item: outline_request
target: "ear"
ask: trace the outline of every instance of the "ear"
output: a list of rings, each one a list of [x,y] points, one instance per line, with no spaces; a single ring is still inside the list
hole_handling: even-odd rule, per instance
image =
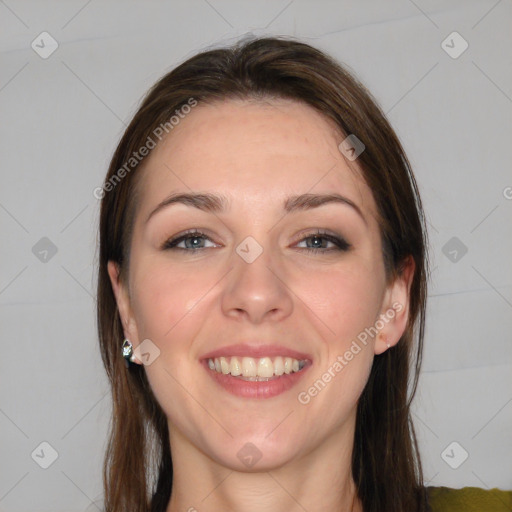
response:
[[[404,332],[407,326],[409,315],[410,288],[412,283],[415,269],[415,262],[411,255],[404,260],[402,271],[387,288],[385,294],[379,318],[376,322],[379,332],[376,338],[374,350],[375,354],[381,354],[389,348],[397,344]]]
[[[120,272],[119,265],[113,261],[108,261],[107,265],[107,269],[116,301],[120,317],[123,327],[125,338],[131,341],[135,348],[139,342],[138,332],[134,316],[132,312],[128,290],[126,284],[120,278]],[[137,364],[143,364],[136,358],[134,358]],[[121,346],[122,340],[120,340],[120,348]]]

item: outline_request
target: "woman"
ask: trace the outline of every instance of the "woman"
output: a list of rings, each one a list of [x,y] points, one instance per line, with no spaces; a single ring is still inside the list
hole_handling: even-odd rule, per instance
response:
[[[409,409],[415,391],[421,362],[427,283],[426,233],[420,197],[406,157],[398,139],[369,93],[345,70],[319,50],[289,39],[263,38],[196,55],[163,77],[149,92],[120,141],[101,190],[100,249],[98,293],[98,326],[103,361],[112,385],[113,403],[112,431],[104,468],[106,511],[312,510],[409,512],[430,510]],[[408,394],[409,366],[413,360],[412,388]]]

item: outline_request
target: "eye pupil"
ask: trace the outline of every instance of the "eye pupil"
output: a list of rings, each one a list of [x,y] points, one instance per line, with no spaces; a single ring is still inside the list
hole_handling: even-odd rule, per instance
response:
[[[309,239],[312,241],[312,247],[318,248],[323,246],[322,241],[323,240],[321,237],[317,236],[313,236]]]
[[[202,239],[200,236],[192,236],[185,240],[186,244],[189,242],[189,247],[199,247]]]

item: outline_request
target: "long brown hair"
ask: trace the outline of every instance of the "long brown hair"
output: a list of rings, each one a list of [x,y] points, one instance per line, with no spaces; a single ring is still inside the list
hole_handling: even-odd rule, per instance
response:
[[[113,404],[109,444],[105,455],[103,475],[106,512],[164,512],[171,496],[173,470],[166,416],[154,397],[142,366],[125,367],[121,352],[123,329],[107,270],[108,260],[118,262],[123,280],[127,278],[132,227],[137,203],[137,172],[140,165],[131,159],[154,135],[156,127],[166,124],[179,108],[193,100],[199,103],[237,98],[244,99],[287,98],[307,104],[334,121],[342,133],[355,135],[366,146],[357,161],[375,199],[380,219],[383,255],[388,282],[399,276],[408,257],[414,259],[415,269],[410,291],[410,313],[407,327],[398,344],[375,358],[369,379],[358,403],[352,466],[352,472],[365,512],[422,512],[426,510],[426,498],[421,464],[410,409],[418,382],[424,334],[428,268],[426,227],[418,189],[409,163],[399,140],[372,96],[348,71],[322,51],[290,38],[251,38],[227,48],[213,49],[195,55],[164,76],[150,89],[117,146],[99,197],[102,197],[99,232],[99,267],[97,315],[101,354],[111,385]]]

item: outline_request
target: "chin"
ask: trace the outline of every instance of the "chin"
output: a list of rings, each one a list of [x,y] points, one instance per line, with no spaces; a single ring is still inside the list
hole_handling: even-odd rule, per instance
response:
[[[280,436],[266,437],[271,430],[264,428],[265,434],[260,433],[253,435],[248,434],[235,436],[229,440],[228,446],[226,451],[226,445],[222,446],[216,446],[212,451],[216,452],[213,458],[220,464],[235,471],[250,472],[264,472],[277,469],[295,459],[299,454],[299,449],[303,444],[292,440],[292,436],[284,430]]]

